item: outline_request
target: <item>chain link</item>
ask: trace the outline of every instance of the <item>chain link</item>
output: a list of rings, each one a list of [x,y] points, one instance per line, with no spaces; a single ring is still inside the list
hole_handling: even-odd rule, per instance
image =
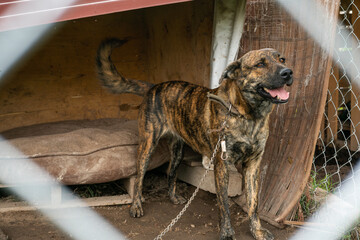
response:
[[[188,201],[181,211],[179,213],[170,223],[158,236],[153,239],[156,240],[162,240],[162,238],[166,233],[170,231],[172,227],[176,224],[186,211],[194,199],[200,189],[200,187],[204,181],[209,171],[207,168],[199,183],[197,187]],[[227,123],[229,116],[230,111],[232,107],[230,103],[229,111],[225,118],[224,123],[223,121],[221,130],[222,129],[217,142],[215,146],[214,150],[210,159],[210,165],[214,164],[214,160],[219,149],[220,144],[224,139],[224,133],[223,133]]]
[[[192,202],[200,189],[200,187],[204,181],[209,171],[207,168],[197,187],[188,201],[181,211],[179,213],[170,223],[154,240],[161,240],[164,235],[171,230],[171,229],[179,220],[185,212]],[[222,139],[221,135],[220,133],[218,141],[214,149],[212,156],[210,160],[210,164],[214,164],[213,163],[219,148],[220,143]]]

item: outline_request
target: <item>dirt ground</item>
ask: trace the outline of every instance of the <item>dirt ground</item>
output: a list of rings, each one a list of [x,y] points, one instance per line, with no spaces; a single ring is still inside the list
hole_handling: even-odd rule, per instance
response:
[[[104,217],[123,233],[126,238],[135,240],[152,239],[157,236],[178,213],[182,209],[183,205],[174,205],[168,200],[167,193],[166,175],[156,172],[149,172],[145,179],[145,183],[144,196],[146,200],[144,204],[145,217],[137,219],[129,217],[129,205],[124,205],[120,206],[98,207],[93,209]],[[218,210],[216,204],[216,195],[200,190],[197,196],[184,215],[169,233],[167,233],[163,239],[172,239],[176,240],[191,239],[201,240],[218,239]],[[28,211],[26,212],[10,212],[0,214],[0,229],[12,240],[35,240],[49,239],[60,240],[72,238],[58,229],[45,217],[38,212],[34,211]],[[249,240],[253,239],[250,233],[248,221],[246,215],[237,204],[231,203],[232,222],[236,235],[236,239]],[[282,240],[289,239],[296,229],[292,228],[278,229],[264,222],[263,226],[267,228],[275,235],[275,239]],[[180,181],[178,189],[181,194],[189,199],[195,188]]]

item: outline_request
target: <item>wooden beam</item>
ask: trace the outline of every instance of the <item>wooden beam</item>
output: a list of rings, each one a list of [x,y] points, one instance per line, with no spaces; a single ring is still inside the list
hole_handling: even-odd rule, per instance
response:
[[[350,150],[355,151],[359,148],[360,136],[360,103],[359,104],[360,89],[358,85],[353,83],[352,81],[351,87],[352,87],[351,102],[351,123],[352,121],[350,133],[351,134],[350,143]],[[360,35],[360,25],[356,20],[359,14],[358,9],[354,6],[352,6],[352,10],[353,12],[351,16],[351,22],[355,35],[359,37]],[[354,55],[356,51],[360,51],[357,49],[352,49],[352,51]],[[356,79],[357,81],[360,79]],[[354,79],[351,80],[353,81]]]
[[[51,199],[50,203],[44,203],[33,206],[24,201],[18,202],[6,202],[0,204],[0,213],[19,211],[33,211],[39,209],[56,209],[86,207],[106,206],[117,205],[130,204],[132,201],[133,192],[133,188],[135,183],[135,176],[131,176],[130,178],[123,179],[122,181],[129,194],[125,194],[113,196],[109,196],[86,198],[82,198],[81,201],[75,200],[70,200],[62,201],[62,186],[60,185],[51,187]],[[10,186],[4,185],[0,185],[1,188],[5,188]]]
[[[133,198],[134,192],[134,187],[136,178],[135,176],[131,176],[131,177],[123,179],[122,181],[130,197]]]
[[[84,199],[83,198],[81,202],[77,201],[66,201],[59,205],[55,205],[49,204],[33,206],[30,205],[25,202],[16,202],[2,203],[0,206],[0,213],[19,211],[33,211],[39,209],[48,209],[71,208],[86,207],[91,206],[89,207],[102,206],[108,206],[115,205],[130,204],[132,201],[131,197],[127,194],[112,196],[96,197]]]
[[[334,74],[333,78],[332,75],[329,80],[329,84],[328,89],[330,93],[331,97],[331,102],[328,102],[327,106],[328,112],[327,111],[328,123],[328,128],[326,128],[326,143],[328,143],[332,141],[336,142],[337,138],[338,124],[338,117],[339,91],[337,82],[339,78],[339,71],[338,67],[334,67]]]

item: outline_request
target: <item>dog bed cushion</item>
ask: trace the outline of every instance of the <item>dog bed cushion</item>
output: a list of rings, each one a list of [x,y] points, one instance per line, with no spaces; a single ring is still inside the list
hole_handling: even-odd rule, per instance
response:
[[[79,184],[88,184],[108,182],[128,177],[136,173],[136,165],[138,142],[137,120],[111,119],[100,119],[98,120],[90,120],[68,121],[42,124],[18,128],[1,133],[5,140],[0,140],[0,146],[2,141],[6,141],[18,149],[27,157],[31,159],[47,171],[58,180],[63,183],[68,185]],[[167,144],[161,140],[149,164],[149,170],[157,167],[168,161],[170,155]],[[15,161],[18,156],[13,156]]]

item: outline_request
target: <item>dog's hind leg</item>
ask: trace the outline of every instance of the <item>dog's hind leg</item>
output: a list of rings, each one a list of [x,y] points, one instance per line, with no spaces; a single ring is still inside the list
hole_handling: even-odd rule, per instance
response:
[[[232,239],[235,233],[231,225],[230,216],[229,206],[228,189],[229,178],[227,162],[222,160],[220,157],[220,154],[218,154],[216,160],[214,167],[215,181],[216,190],[220,216],[220,239],[223,240],[228,239]]]
[[[186,199],[176,193],[176,185],[177,173],[176,171],[180,163],[183,158],[183,150],[184,142],[180,139],[176,137],[172,137],[169,141],[170,144],[171,158],[168,171],[168,176],[169,194],[170,200],[175,204],[182,204],[186,202]]]
[[[155,131],[149,132],[143,131],[143,134],[139,133],[141,136],[139,140],[138,158],[137,165],[137,175],[135,183],[134,190],[133,201],[130,210],[130,215],[133,217],[139,217],[143,216],[142,200],[143,201],[142,193],[143,181],[148,164],[151,156],[160,138],[160,133]]]

